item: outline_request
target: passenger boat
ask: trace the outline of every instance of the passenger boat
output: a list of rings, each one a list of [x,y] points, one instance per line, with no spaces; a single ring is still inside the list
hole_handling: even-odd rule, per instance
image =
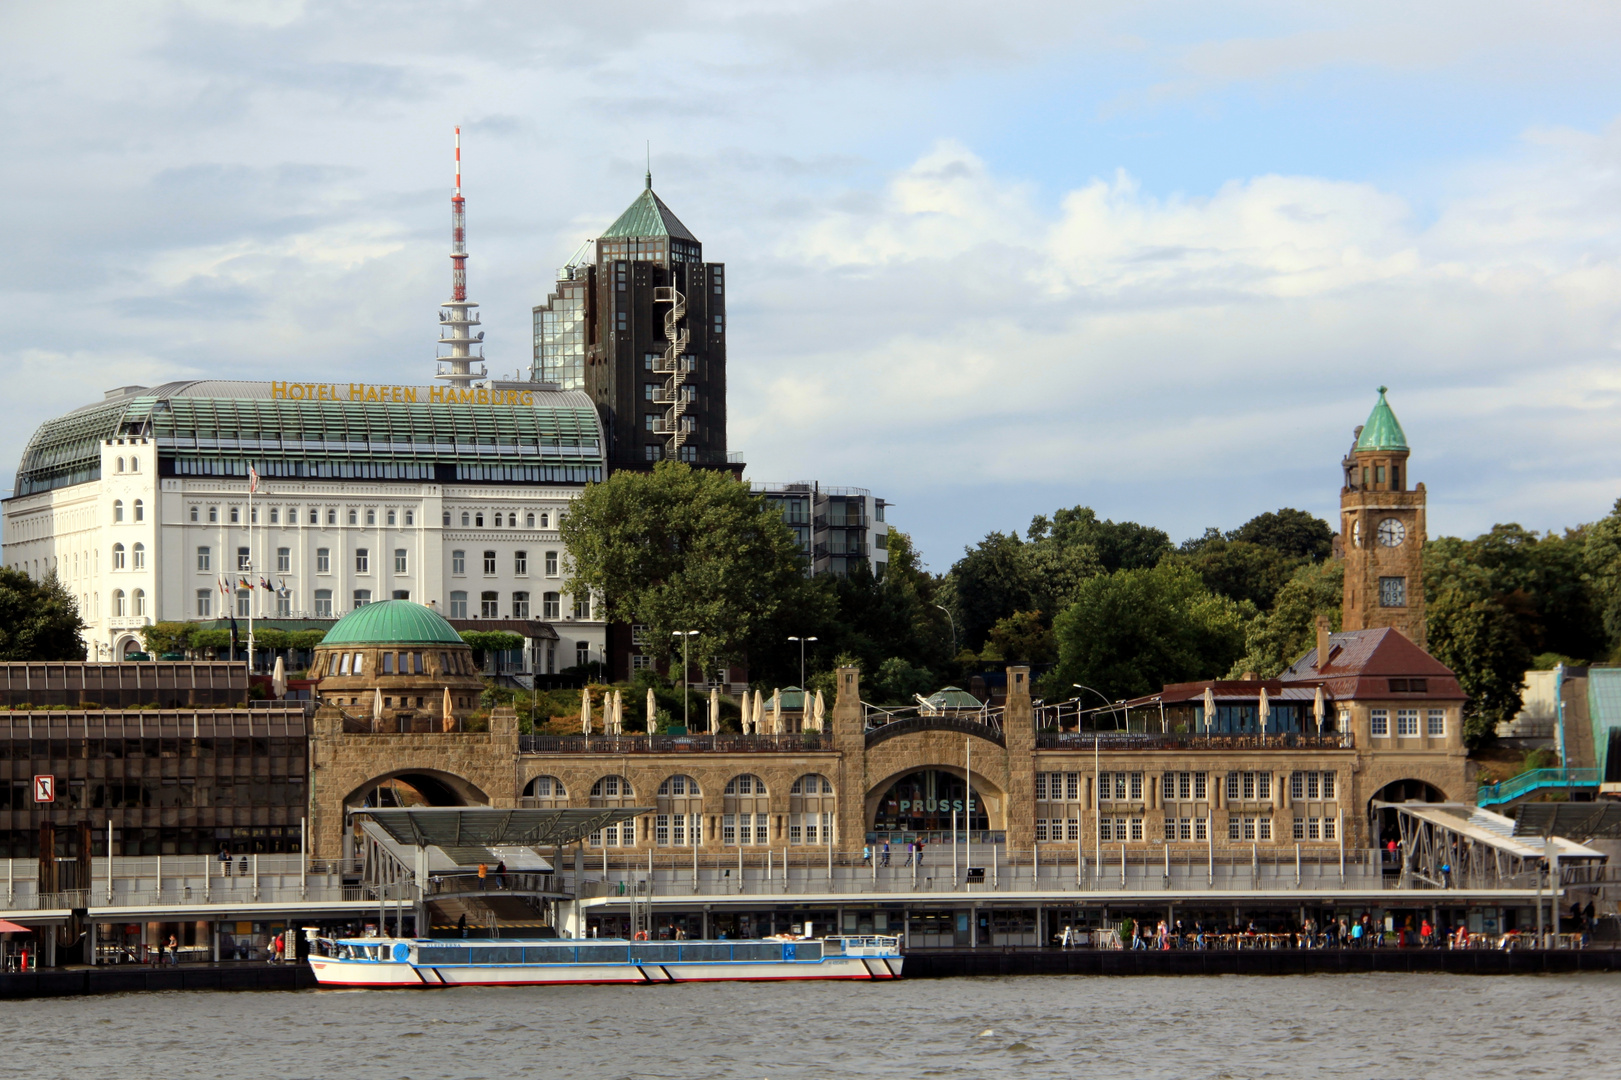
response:
[[[903,957],[895,936],[843,936],[800,940],[636,941],[621,939],[428,939],[370,938],[313,939],[309,964],[322,987],[381,988],[660,983],[842,979],[889,980],[901,977]]]

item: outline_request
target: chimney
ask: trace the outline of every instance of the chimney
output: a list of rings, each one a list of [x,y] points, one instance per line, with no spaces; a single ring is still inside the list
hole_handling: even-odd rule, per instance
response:
[[[1316,667],[1319,673],[1328,668],[1331,648],[1330,641],[1330,620],[1328,616],[1319,614],[1316,619],[1317,657]]]

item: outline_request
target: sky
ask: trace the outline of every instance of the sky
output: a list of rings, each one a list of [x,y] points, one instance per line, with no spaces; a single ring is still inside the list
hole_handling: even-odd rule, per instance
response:
[[[990,530],[1025,530],[1033,516],[1076,504],[1165,529],[1175,541],[1288,505],[1336,521],[1340,459],[1384,384],[1413,449],[1409,474],[1429,489],[1429,534],[1474,536],[1499,521],[1557,530],[1604,516],[1621,491],[1621,7],[1612,3],[1390,2],[816,2],[384,3],[210,0],[0,3],[0,181],[11,203],[0,219],[0,298],[15,317],[0,343],[0,483],[39,423],[121,386],[195,377],[428,382],[446,297],[452,127],[462,125],[471,299],[480,301],[491,372],[528,371],[532,314],[563,264],[638,195],[650,143],[655,189],[729,272],[729,446],[744,453],[750,478],[870,488],[938,572]]]

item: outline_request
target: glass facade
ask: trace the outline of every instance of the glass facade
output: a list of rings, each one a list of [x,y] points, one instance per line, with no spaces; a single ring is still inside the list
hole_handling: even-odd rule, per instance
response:
[[[586,270],[564,271],[579,274],[579,278],[559,278],[556,291],[549,296],[545,305],[533,309],[534,329],[534,356],[531,376],[538,381],[552,383],[564,390],[585,390],[585,352],[590,339],[588,319],[589,282]]]

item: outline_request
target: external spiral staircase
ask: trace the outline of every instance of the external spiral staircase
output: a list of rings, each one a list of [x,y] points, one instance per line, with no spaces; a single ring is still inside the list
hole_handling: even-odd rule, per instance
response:
[[[665,406],[665,417],[655,422],[655,433],[666,436],[665,458],[677,461],[692,429],[692,421],[685,416],[692,396],[685,384],[692,367],[691,357],[684,356],[690,340],[690,331],[682,325],[687,311],[685,296],[673,286],[662,286],[655,289],[654,303],[668,303],[672,307],[665,313],[664,328],[668,344],[665,353],[655,361],[654,373],[665,376],[665,384],[654,393],[654,403]]]

